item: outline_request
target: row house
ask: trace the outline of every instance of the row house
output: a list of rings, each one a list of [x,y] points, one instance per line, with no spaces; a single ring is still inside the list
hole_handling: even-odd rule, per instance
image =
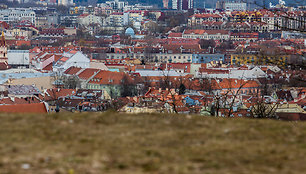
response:
[[[281,29],[282,24],[281,17],[275,13],[267,10],[261,10],[262,15],[261,17],[261,21],[259,22],[265,23],[268,27],[268,31],[276,31]]]
[[[14,28],[6,30],[6,33],[12,36],[13,37],[19,39],[17,38],[22,39],[31,39],[33,35],[36,35],[36,31],[31,30],[27,28],[21,27],[17,27],[19,28]]]
[[[261,17],[263,16],[261,12],[259,11],[233,11],[228,18],[228,21],[231,22],[261,22]]]
[[[44,29],[38,34],[42,37],[63,37],[65,36],[64,29],[58,28],[51,28],[47,29]]]
[[[223,15],[219,14],[203,13],[205,14],[195,14],[189,17],[188,20],[188,26],[190,27],[195,26],[202,25],[203,22],[207,22],[209,21],[214,22],[218,22],[222,21],[221,22],[225,21],[226,18]]]
[[[76,33],[77,29],[74,27],[67,27],[63,28],[50,28],[44,29],[38,34],[42,37],[54,37],[57,38],[55,37],[63,38],[61,37],[76,35]]]
[[[224,54],[193,54],[192,57],[192,63],[205,63],[216,62],[220,63],[224,62],[224,56],[225,58]]]
[[[210,40],[210,39],[217,40],[229,40],[230,38],[230,32],[225,30],[204,30],[198,29],[196,30],[185,30],[183,33],[182,37],[185,38],[199,39],[203,39]]]
[[[281,28],[285,30],[298,31],[305,31],[306,29],[306,11],[291,11],[293,12],[288,12],[285,14],[281,15]]]
[[[192,28],[202,29],[209,30],[219,30],[224,29],[224,27],[226,23],[226,22],[221,21],[217,22],[213,21],[205,21],[202,23],[203,24]]]
[[[228,22],[224,25],[224,29],[229,30],[235,32],[268,32],[273,30],[270,30],[269,25],[263,22],[244,22],[240,23],[232,22]]]
[[[272,64],[270,63],[275,64],[283,66],[286,62],[288,62],[290,55],[269,55],[251,54],[232,54],[231,57],[231,64],[237,64],[235,65],[246,64],[255,64],[259,65]]]
[[[258,40],[259,38],[259,34],[257,33],[231,33],[231,40],[236,41],[243,41],[254,42]]]

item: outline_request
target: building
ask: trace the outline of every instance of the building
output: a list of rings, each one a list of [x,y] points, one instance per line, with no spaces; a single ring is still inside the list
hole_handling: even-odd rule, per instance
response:
[[[230,39],[230,32],[225,30],[203,30],[199,29],[197,30],[186,30],[184,31],[182,36],[183,38],[198,39],[205,39],[210,40],[208,39],[219,40],[226,40]]]
[[[288,55],[268,55],[250,54],[232,54],[231,57],[231,64],[237,64],[235,65],[246,64],[252,64],[263,65],[270,64],[272,63],[277,65],[282,66],[288,61],[290,56]]]
[[[180,10],[184,10],[193,9],[194,5],[193,0],[172,0],[172,9]]]
[[[105,4],[106,4],[113,9],[123,9],[127,4],[128,6],[128,3],[123,1],[115,0],[113,1],[106,1]]]
[[[90,59],[85,55],[82,52],[78,51],[70,51],[72,52],[67,52],[63,54],[63,56],[58,59],[53,65],[53,70],[55,71],[59,71],[63,70],[63,71],[69,68],[75,66],[73,67],[88,68],[90,67]]]
[[[21,21],[26,20],[30,21],[33,24],[35,24],[36,14],[34,11],[26,8],[12,8],[8,9],[0,10],[0,21],[4,21],[8,23],[13,22]]]
[[[224,54],[193,54],[192,57],[192,63],[205,63],[216,62],[220,63],[224,62]]]
[[[69,5],[73,5],[74,4],[73,0],[58,0],[58,5],[69,6]]]
[[[8,64],[13,68],[24,67],[29,68],[30,63],[29,52],[28,50],[8,50],[7,56],[8,58]]]
[[[109,26],[124,26],[124,13],[120,12],[115,12],[113,13],[106,18],[106,24]]]
[[[92,14],[83,14],[79,16],[78,15],[77,21],[79,25],[88,26],[91,24],[95,24],[102,25],[102,18],[101,16],[97,16]]]
[[[216,9],[219,9],[233,11],[246,11],[247,9],[247,3],[242,1],[217,1],[216,5]]]
[[[203,24],[203,22],[223,22],[225,19],[225,17],[224,17],[220,14],[202,13],[204,14],[195,14],[189,17],[188,20],[188,26],[202,26]]]
[[[128,11],[124,12],[123,17],[123,21],[125,26],[130,25],[137,29],[138,30],[140,30],[141,24],[141,23],[143,20],[142,11],[138,11],[130,10],[132,11]]]

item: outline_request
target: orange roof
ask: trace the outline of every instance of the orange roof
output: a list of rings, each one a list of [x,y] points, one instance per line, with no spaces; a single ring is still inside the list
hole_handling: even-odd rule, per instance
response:
[[[48,71],[52,71],[53,69],[53,63],[52,62],[50,63],[41,70]]]
[[[100,84],[108,84],[117,85],[121,84],[121,80],[123,80],[126,74],[123,72],[117,72],[105,71],[101,71],[93,77],[90,81],[89,83]],[[131,82],[133,80],[129,77],[131,76],[126,75],[127,80]]]
[[[60,97],[64,97],[70,95],[70,96],[76,93],[76,89],[65,89],[55,88],[51,88],[53,89],[49,89],[45,92],[48,94],[45,94],[45,101],[48,101],[58,99]]]
[[[177,37],[181,38],[182,37],[182,33],[171,33],[167,36],[170,37]]]
[[[197,29],[193,30],[186,30],[185,29],[184,34],[201,34],[201,35],[205,33],[210,34],[208,35],[220,34],[218,33],[223,34],[229,34],[229,31],[223,30],[208,30]]]
[[[33,103],[29,104],[24,104],[6,105],[0,105],[0,112],[11,113],[46,113],[48,112],[45,104],[43,103]]]
[[[88,68],[86,69],[79,74],[78,77],[82,79],[88,79],[93,76],[93,75],[99,71],[101,70],[98,69]]]
[[[63,57],[59,60],[65,62],[70,58],[66,57]]]
[[[82,68],[76,67],[71,67],[69,68],[64,72],[65,74],[74,75],[78,73]]]

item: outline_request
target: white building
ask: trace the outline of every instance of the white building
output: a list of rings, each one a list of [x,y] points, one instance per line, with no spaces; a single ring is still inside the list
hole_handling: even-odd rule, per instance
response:
[[[225,30],[202,30],[198,29],[200,30],[185,30],[182,35],[183,38],[198,39],[202,39],[211,40],[209,39],[218,40],[229,40],[230,38],[230,32]]]
[[[194,5],[194,4],[193,0],[172,0],[172,9],[180,10],[184,10],[193,9]]]
[[[69,5],[73,5],[74,4],[73,0],[58,0],[58,5],[69,6]]]
[[[106,18],[106,25],[111,26],[124,26],[124,14],[121,12],[117,12],[113,13]]]
[[[80,25],[87,26],[91,24],[95,24],[102,25],[102,17],[91,14],[84,14],[80,15],[77,19],[77,21]]]
[[[123,17],[123,24],[126,25],[131,25],[138,30],[140,30],[142,19],[143,21],[143,17],[141,13],[142,12],[136,11],[126,11],[128,12],[124,12]]]
[[[11,67],[15,68],[20,67],[26,67],[28,68],[30,64],[29,51],[30,50],[8,50],[7,56],[8,58],[8,63]]]
[[[246,11],[247,9],[247,3],[241,2],[225,2],[224,4],[224,8],[225,10],[234,11]]]
[[[16,22],[18,21],[27,20],[34,24],[35,24],[35,21],[36,15],[34,11],[26,8],[12,8],[8,9],[0,10],[0,21],[4,21],[9,23],[10,22]]]
[[[128,3],[123,1],[115,0],[113,1],[106,1],[105,4],[107,4],[109,6],[113,9],[123,9],[127,4],[128,6]]]
[[[78,51],[76,53],[72,53],[68,52],[64,53],[62,57],[54,63],[53,68],[53,70],[54,72],[59,71],[64,71],[69,68],[73,66],[76,67],[85,68],[89,68],[90,66],[90,59],[85,55],[82,52]]]

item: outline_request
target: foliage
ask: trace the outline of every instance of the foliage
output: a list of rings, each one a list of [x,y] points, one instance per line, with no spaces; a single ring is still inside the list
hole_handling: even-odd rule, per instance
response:
[[[212,39],[208,40],[202,39],[199,41],[199,43],[202,49],[208,49],[209,47],[214,48],[216,44],[214,40]]]

